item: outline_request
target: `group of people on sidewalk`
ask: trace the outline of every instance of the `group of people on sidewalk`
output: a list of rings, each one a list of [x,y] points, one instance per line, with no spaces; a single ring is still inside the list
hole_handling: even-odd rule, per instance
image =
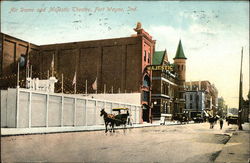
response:
[[[216,117],[209,117],[208,120],[210,124],[210,129],[213,129],[214,126],[217,122],[218,119],[220,124],[220,129],[224,128],[223,127],[223,118],[221,117],[214,116]]]

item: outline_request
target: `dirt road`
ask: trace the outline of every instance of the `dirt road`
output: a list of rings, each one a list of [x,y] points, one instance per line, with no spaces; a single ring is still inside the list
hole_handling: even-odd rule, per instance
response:
[[[114,133],[109,133],[105,134],[104,131],[64,133],[56,134],[32,135],[6,137],[1,138],[1,157],[2,161],[7,162],[19,161],[24,162],[31,161],[48,162],[213,162],[220,152],[225,143],[230,139],[230,133],[235,130],[237,126],[226,126],[220,131],[218,123],[214,129],[209,129],[209,123],[203,123],[201,124],[193,124],[166,126],[153,127],[118,130]]]

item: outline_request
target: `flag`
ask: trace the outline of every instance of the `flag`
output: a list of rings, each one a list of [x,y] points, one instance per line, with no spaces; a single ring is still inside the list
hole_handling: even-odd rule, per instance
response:
[[[75,72],[73,80],[72,85],[76,84],[76,72]]]
[[[54,75],[54,53],[53,56],[51,64],[51,66],[52,78]]]
[[[92,85],[93,90],[97,90],[97,77]]]
[[[28,70],[29,66],[30,62],[29,64],[30,60],[29,62],[29,58],[26,54],[26,67]]]
[[[54,53],[53,56],[51,64],[52,72],[54,68]]]

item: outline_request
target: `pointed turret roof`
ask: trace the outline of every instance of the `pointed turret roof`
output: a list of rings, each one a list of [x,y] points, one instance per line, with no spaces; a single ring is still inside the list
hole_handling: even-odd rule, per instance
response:
[[[185,57],[185,53],[184,55],[182,44],[180,39],[178,46],[174,60],[175,59],[188,59]]]

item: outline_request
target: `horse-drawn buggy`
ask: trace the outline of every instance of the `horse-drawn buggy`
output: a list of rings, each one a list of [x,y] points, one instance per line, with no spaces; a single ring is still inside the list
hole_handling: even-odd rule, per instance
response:
[[[105,117],[104,118],[105,128],[106,128],[105,132],[109,131],[107,129],[108,125],[112,126],[111,131],[115,132],[114,129],[114,125],[118,126],[123,125],[124,125],[124,129],[125,128],[128,120],[130,120],[129,115],[129,109],[127,108],[114,108],[113,107],[112,112],[116,112],[113,114],[108,114],[106,111],[105,113],[104,107],[101,111],[100,117],[101,116]]]

